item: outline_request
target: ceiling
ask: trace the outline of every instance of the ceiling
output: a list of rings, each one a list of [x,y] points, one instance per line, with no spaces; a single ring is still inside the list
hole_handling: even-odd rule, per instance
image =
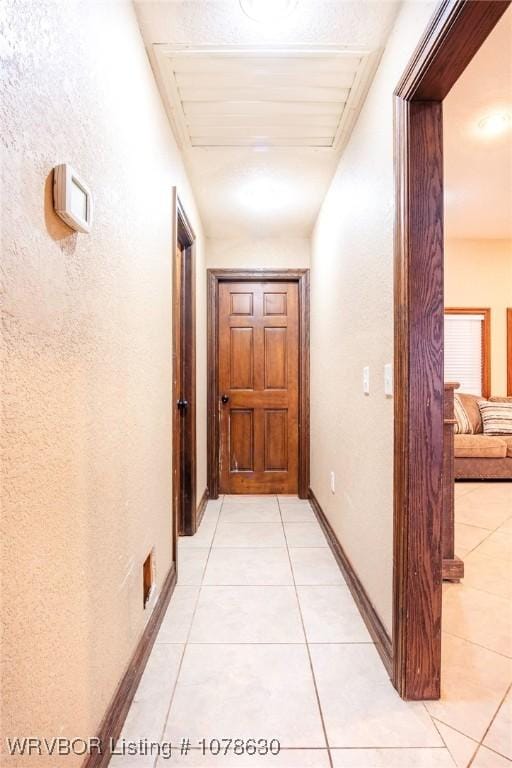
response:
[[[446,98],[444,104],[445,208],[445,231],[447,237],[468,238],[512,238],[512,6],[507,11]],[[495,136],[487,135],[479,124],[490,116],[503,113],[511,115],[507,128]]]
[[[208,237],[278,236],[297,237],[309,236],[343,148],[365,96],[398,9],[399,2],[341,2],[337,0],[298,0],[289,16],[265,25],[246,16],[237,0],[135,0],[139,24],[174,132],[183,153]]]

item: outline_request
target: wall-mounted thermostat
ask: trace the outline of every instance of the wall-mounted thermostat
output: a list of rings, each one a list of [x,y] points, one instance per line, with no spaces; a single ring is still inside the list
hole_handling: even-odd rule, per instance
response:
[[[93,208],[92,195],[88,186],[69,164],[62,164],[54,167],[54,176],[53,189],[55,210],[59,217],[70,227],[79,232],[87,233],[91,230]]]

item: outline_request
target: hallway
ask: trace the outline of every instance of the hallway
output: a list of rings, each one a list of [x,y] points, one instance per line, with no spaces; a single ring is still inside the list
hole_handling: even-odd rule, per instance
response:
[[[512,129],[512,103],[503,110],[490,101],[490,84],[509,99],[512,17],[493,0],[109,0],[99,2],[8,0],[0,21],[2,43],[3,215],[2,506],[1,526],[2,648],[0,763],[9,768],[246,768],[512,768],[512,637],[511,602],[512,445],[499,437],[512,431],[512,291],[512,234],[505,155]],[[443,322],[449,314],[460,336],[450,353],[476,386],[478,424],[443,414]],[[509,481],[456,484],[454,550],[451,470],[456,459],[456,437],[476,451],[492,442],[489,470],[510,468]],[[479,185],[459,170],[491,169]],[[465,579],[441,585],[461,567],[464,559]],[[415,133],[433,154],[423,154]],[[443,266],[447,275],[443,317]]]
[[[367,768],[375,766],[403,768],[447,768],[455,765],[423,703],[402,701],[390,682],[309,503],[292,497],[226,497],[210,502],[197,535],[179,541],[179,580],[118,745],[140,739],[172,744],[172,758],[113,756],[109,768],[149,768],[155,765],[206,766],[278,766],[282,768]],[[202,755],[198,745],[203,737],[208,745],[211,739],[277,739],[282,747],[279,756]],[[183,738],[193,746],[188,755],[179,755]]]

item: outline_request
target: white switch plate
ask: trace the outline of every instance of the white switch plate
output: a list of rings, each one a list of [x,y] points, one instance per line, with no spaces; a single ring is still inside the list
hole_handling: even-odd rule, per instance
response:
[[[334,495],[335,491],[335,474],[332,470],[330,473],[330,485],[331,491]]]
[[[370,392],[370,368],[367,366],[363,368],[363,390],[364,394],[369,394]]]
[[[393,396],[393,372],[392,365],[393,364],[389,363],[384,365],[384,391],[385,395],[390,397]]]

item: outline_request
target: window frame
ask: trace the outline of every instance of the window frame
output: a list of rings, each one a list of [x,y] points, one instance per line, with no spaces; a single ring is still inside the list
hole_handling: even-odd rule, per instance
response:
[[[474,314],[483,315],[482,330],[482,397],[488,399],[491,395],[491,308],[459,307],[445,307],[444,314],[459,315],[469,315]]]

